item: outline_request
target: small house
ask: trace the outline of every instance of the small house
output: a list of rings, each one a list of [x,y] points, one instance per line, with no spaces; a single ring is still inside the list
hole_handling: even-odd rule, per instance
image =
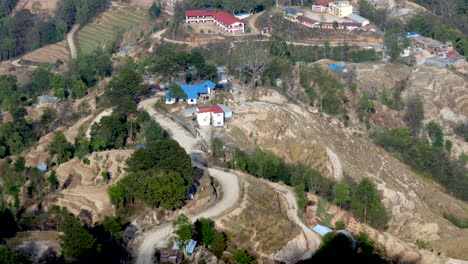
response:
[[[39,163],[36,167],[40,172],[45,173],[47,171],[48,167],[46,163]]]
[[[179,264],[183,261],[183,254],[180,250],[176,249],[161,249],[160,254],[160,263],[164,263]]]
[[[295,23],[297,22],[297,18],[301,16],[304,16],[304,14],[303,12],[296,9],[290,8],[284,8],[283,11],[284,16],[283,17],[288,20]]]
[[[329,3],[317,1],[313,6],[312,4],[312,10],[316,12],[328,12],[329,7]]]
[[[165,93],[165,104],[173,104],[180,100],[185,100],[189,104],[193,105],[197,104],[198,100],[205,100],[209,99],[209,96],[213,90],[215,88],[216,84],[210,81],[205,81],[201,83],[193,85],[180,85],[181,88],[184,92],[186,96],[183,98],[175,98],[171,95],[169,91]]]
[[[39,105],[50,104],[55,104],[59,102],[60,102],[60,98],[55,96],[40,96],[39,95],[38,100]]]
[[[242,20],[242,19],[249,18],[247,17],[251,16],[251,14],[246,12],[247,13],[234,14],[235,17]]]
[[[185,252],[187,255],[188,256],[192,256],[195,250],[197,243],[197,241],[190,239],[188,242],[186,247],[185,248]],[[173,250],[180,250],[177,240],[173,247]]]
[[[359,27],[365,27],[365,26],[370,24],[370,21],[368,19],[358,15],[359,14],[353,13],[347,16],[347,18],[351,20],[355,23],[358,23],[359,25]]]
[[[217,126],[223,126],[224,124],[224,112],[220,106],[218,105],[207,105],[203,106],[199,106],[197,109],[197,122],[199,126],[208,126],[212,124],[212,125]]]
[[[328,227],[323,225],[318,224],[316,225],[311,229],[314,231],[319,234],[319,235],[323,237],[327,234],[334,231],[332,230],[334,229],[332,229]]]
[[[231,109],[225,105],[223,104],[218,104],[219,107],[223,110],[224,114],[224,118],[231,118],[233,115],[233,113]]]
[[[297,19],[297,23],[301,24],[307,27],[314,28],[319,28],[320,26],[320,22],[314,20],[304,16],[299,16]]]

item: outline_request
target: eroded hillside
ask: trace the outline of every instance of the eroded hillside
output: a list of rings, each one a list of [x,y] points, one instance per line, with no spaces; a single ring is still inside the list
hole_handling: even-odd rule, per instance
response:
[[[289,162],[301,162],[309,166],[319,169],[323,174],[338,180],[344,174],[351,177],[357,182],[368,176],[377,186],[383,197],[383,201],[387,209],[392,215],[388,229],[383,235],[396,237],[408,243],[415,243],[417,239],[428,241],[433,241],[463,236],[468,237],[466,231],[460,230],[442,217],[444,211],[464,218],[468,211],[468,205],[446,194],[441,186],[416,174],[408,167],[380,148],[376,146],[360,131],[345,127],[341,122],[336,119],[316,112],[314,108],[290,103],[275,92],[269,91],[260,97],[259,101],[239,102],[229,105],[237,115],[229,125],[225,135],[227,141],[249,152],[255,146],[272,152]]]

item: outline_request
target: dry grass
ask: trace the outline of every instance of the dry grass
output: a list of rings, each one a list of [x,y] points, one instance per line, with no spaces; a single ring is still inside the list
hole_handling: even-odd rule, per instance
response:
[[[223,228],[226,232],[229,239],[240,248],[248,248],[264,254],[269,254],[277,252],[279,250],[299,234],[299,229],[293,222],[288,219],[286,208],[287,205],[281,196],[277,195],[267,184],[250,177],[246,177],[247,185],[245,188],[246,198],[245,208],[235,215],[228,215],[222,222]]]

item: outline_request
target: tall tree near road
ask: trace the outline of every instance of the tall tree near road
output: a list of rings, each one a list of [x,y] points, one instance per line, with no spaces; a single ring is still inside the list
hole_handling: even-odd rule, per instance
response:
[[[172,225],[174,230],[174,235],[177,242],[181,251],[185,251],[187,245],[192,236],[193,232],[193,226],[190,220],[185,214],[181,214],[173,223]]]

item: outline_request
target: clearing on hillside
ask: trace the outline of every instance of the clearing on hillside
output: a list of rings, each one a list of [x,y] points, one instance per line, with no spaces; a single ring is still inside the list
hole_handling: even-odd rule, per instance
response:
[[[102,48],[106,46],[116,39],[119,34],[130,30],[148,21],[147,10],[127,7],[112,7],[102,14],[91,23],[82,28],[78,33],[77,38],[78,48],[81,53],[87,54],[99,48]]]
[[[70,53],[67,47],[67,41],[65,40],[54,44],[51,44],[35,50],[23,56],[21,60],[34,64],[54,64],[58,61],[64,62],[70,60]]]

